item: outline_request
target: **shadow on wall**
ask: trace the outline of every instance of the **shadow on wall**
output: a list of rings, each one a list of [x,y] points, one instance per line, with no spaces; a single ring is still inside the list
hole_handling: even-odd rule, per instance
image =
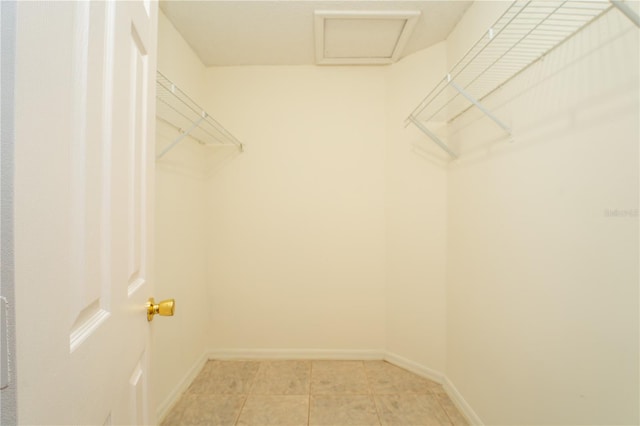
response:
[[[431,163],[439,168],[447,168],[450,163],[450,157],[446,157],[446,153],[441,152],[435,152],[433,147],[426,144],[430,141],[425,141],[414,141],[411,146],[411,152],[423,160]]]
[[[216,175],[224,169],[240,155],[246,155],[246,152],[242,152],[236,146],[209,146],[207,148],[208,152],[205,176],[207,179]],[[244,149],[246,150],[246,145],[244,145]]]

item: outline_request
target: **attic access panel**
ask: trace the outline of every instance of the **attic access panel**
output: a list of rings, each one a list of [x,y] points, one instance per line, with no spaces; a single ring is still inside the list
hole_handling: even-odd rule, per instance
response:
[[[396,61],[400,56],[411,34],[420,15],[419,11],[315,11],[316,64],[351,65],[389,64]]]

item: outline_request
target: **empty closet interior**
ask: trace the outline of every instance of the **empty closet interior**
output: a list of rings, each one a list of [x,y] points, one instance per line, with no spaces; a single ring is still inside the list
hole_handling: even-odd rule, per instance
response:
[[[640,77],[638,1],[527,1],[510,2],[337,2],[161,2],[158,41],[155,281],[158,295],[169,295],[177,300],[176,317],[154,330],[156,342],[174,342],[153,352],[158,411],[161,418],[208,358],[384,359],[441,383],[471,424],[635,424],[639,423],[639,205]],[[379,62],[359,63],[357,30],[382,20],[383,12],[391,20],[375,33],[401,29],[394,44],[367,45],[367,54]],[[299,54],[278,22],[294,18],[311,28],[309,48]],[[342,24],[329,19],[359,21],[348,33],[353,44],[334,42]],[[218,25],[215,37],[204,41],[197,31]],[[262,29],[281,35],[276,45],[260,37]],[[214,20],[205,7],[213,7],[220,16]],[[419,20],[429,22],[427,34]]]

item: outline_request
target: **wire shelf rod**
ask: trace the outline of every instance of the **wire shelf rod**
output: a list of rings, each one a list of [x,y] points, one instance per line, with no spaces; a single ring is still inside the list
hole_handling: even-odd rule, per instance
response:
[[[229,142],[220,137],[226,137],[224,138],[235,140],[235,137],[232,135],[212,117],[207,114],[206,111],[202,110],[199,112],[194,108],[189,107],[189,109],[195,113],[206,118],[206,120],[202,121],[200,126],[198,126],[199,130],[207,134],[211,137],[218,140],[221,143],[225,144]],[[159,97],[158,99],[168,107],[184,118],[189,121],[193,121],[193,120],[175,107],[168,101],[164,99]],[[215,131],[221,135],[219,136],[214,134],[204,128],[203,124],[207,125]]]
[[[190,123],[194,121],[189,117],[180,111],[169,102],[167,100],[160,98],[157,99],[177,114],[181,116]],[[227,142],[220,138],[220,136],[213,134],[205,129],[201,126],[199,126],[199,130],[200,130],[210,136],[210,137],[216,139],[220,143],[226,144]],[[163,117],[163,121],[168,122],[166,123],[172,124],[171,121]],[[173,124],[177,128],[183,128]],[[204,121],[198,121],[202,123]],[[216,130],[220,131],[217,128]]]
[[[518,10],[516,14],[512,17],[496,32],[494,32],[495,28],[500,26],[495,25],[487,32],[489,39],[483,47],[471,57],[467,59],[467,64],[463,66],[459,71],[455,69],[464,61],[465,57],[464,57],[454,65],[450,73],[455,78],[466,69],[466,67],[476,59],[484,50],[498,39],[501,35],[518,16],[525,11],[526,7],[530,4],[532,0],[529,0],[525,5]],[[483,37],[470,49],[468,53],[472,52],[475,47],[485,38]],[[504,16],[508,13],[510,9],[508,9],[503,16]]]
[[[420,113],[423,108],[423,104],[428,103],[428,99],[432,96],[437,97],[447,85],[446,84],[446,78],[444,78],[445,83],[441,89],[437,93],[436,91],[440,85],[433,88],[432,91],[427,94],[416,108],[411,112],[410,116],[416,116]],[[472,59],[467,59],[467,56],[481,43],[485,41],[486,35],[476,41],[472,46],[452,68],[452,71],[458,67],[463,61],[467,60],[471,63]],[[511,6],[501,15],[497,22],[501,20],[511,11]],[[488,34],[489,38],[489,42],[496,37],[495,36],[490,28]],[[528,0],[526,4],[530,4],[529,3],[534,0]],[[515,19],[516,15],[510,19],[512,20]],[[523,8],[517,13],[521,13],[520,12],[525,9]],[[473,57],[475,58],[479,52]]]
[[[494,61],[483,71],[474,78],[466,87],[467,87],[480,78],[506,55],[514,49],[529,35],[541,24],[538,24],[528,32],[522,36],[519,40],[504,52],[501,56]],[[554,11],[558,10],[563,5],[559,5]],[[550,12],[545,19],[554,12]],[[567,3],[565,2],[569,0],[565,0],[562,4]]]
[[[616,0],[515,0],[499,17],[489,29],[466,52],[454,65],[443,79],[439,80],[408,116],[406,123],[413,123],[438,144],[448,146],[436,135],[430,134],[426,124],[430,121],[450,123],[473,107],[477,107],[506,131],[510,131],[508,127],[482,105],[486,98],[571,38],[576,33],[615,7],[628,17],[636,26],[640,27],[640,18],[627,2]]]
[[[533,48],[517,49],[522,51],[531,50],[535,52],[543,52],[533,56],[523,56],[527,59],[515,68],[523,67],[496,87],[490,89],[487,93],[483,94],[478,98],[480,102],[487,96],[501,86],[534,63],[554,48],[561,44],[580,28],[595,19],[610,9],[610,6],[605,9],[601,7],[592,9],[601,12],[596,16],[591,16],[592,19],[584,23],[580,22],[580,27],[573,27],[571,32],[564,33],[565,37],[559,41],[555,40],[549,40],[549,46],[542,46],[539,48]],[[489,66],[482,71],[470,82],[463,87],[467,89],[503,58],[512,51],[515,46],[521,44],[523,39],[531,37],[531,33],[536,29],[534,27],[529,33],[528,37],[521,38],[517,43],[505,52]],[[453,96],[448,100],[439,108],[427,118],[423,121],[430,121],[438,114],[444,110],[457,96]],[[448,121],[452,121],[474,105],[470,105],[460,112],[456,114]],[[570,0],[564,0],[561,5],[554,9],[556,10]],[[438,93],[434,98],[440,94]]]
[[[208,125],[212,128],[217,132],[226,137],[230,139],[235,140],[239,143],[235,137],[231,134],[216,120],[203,110],[196,106],[194,107],[190,106],[183,102],[193,113],[199,116],[205,115],[206,119],[203,123]],[[184,117],[190,120],[186,115],[179,111],[173,106],[169,105],[173,110],[177,112]],[[200,129],[208,134],[212,137],[217,138],[217,137],[204,129],[200,125]],[[187,98],[189,96],[185,95]]]
[[[512,75],[502,81],[501,83],[494,87],[482,96],[479,98],[479,102],[483,102],[486,98],[523,72],[531,66],[566,42],[577,30],[570,34],[561,41],[554,45],[533,61],[522,68],[516,72]],[[611,6],[605,9],[602,9],[601,13],[595,16],[588,22],[585,25],[589,24],[600,17],[610,10],[613,7]],[[471,106],[467,107],[450,118],[449,123],[455,120],[471,108]]]
[[[488,45],[500,35],[508,26],[508,24],[518,17],[533,0],[528,0],[523,7],[515,13],[513,17],[495,33],[493,29],[496,25],[490,28],[486,35],[479,39],[455,65],[454,65],[449,73],[455,78],[467,68],[469,64],[473,62],[476,57],[481,54],[484,49]],[[420,114],[426,106],[428,99],[433,95],[435,99],[447,86],[445,77],[445,83],[438,92],[434,94],[435,88],[427,95],[419,105],[411,114],[412,116],[416,116]],[[471,58],[467,58],[474,50],[478,46],[484,41],[487,36],[489,39],[483,47],[476,52]],[[517,3],[515,3],[501,15],[497,22],[500,22],[511,10]],[[467,62],[459,71],[455,69],[466,60]]]
[[[167,92],[172,94],[178,100],[184,105],[191,110],[196,114],[200,115],[205,111],[197,106],[197,105],[189,96],[163,76],[165,80],[159,79],[158,84],[164,88]],[[162,75],[159,71],[158,74]],[[168,83],[169,87],[166,87]],[[178,92],[178,94],[175,93]]]
[[[159,107],[156,112],[158,119],[178,129],[181,134],[157,155],[158,160],[188,136],[199,143],[207,145],[234,145],[242,152],[243,144],[216,120],[212,117],[190,97],[162,74],[159,70],[156,75],[156,97]]]
[[[201,108],[184,92],[172,83],[159,72],[158,73],[162,78],[158,78],[158,84],[166,90],[166,92],[174,96],[178,100],[191,111],[199,116],[206,116],[207,120],[203,122],[203,123],[208,125],[217,132],[239,143],[235,137],[231,134],[218,122]],[[193,121],[183,113],[176,108],[172,106],[170,107],[184,117],[191,121]],[[216,138],[218,137],[208,132],[206,132],[200,125],[200,128],[212,137]]]

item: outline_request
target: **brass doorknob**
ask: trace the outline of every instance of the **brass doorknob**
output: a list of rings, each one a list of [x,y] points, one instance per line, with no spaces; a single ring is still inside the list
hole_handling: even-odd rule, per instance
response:
[[[162,316],[173,316],[175,309],[175,299],[170,299],[164,300],[156,304],[154,298],[150,298],[146,304],[147,312],[147,317],[148,321],[152,321],[155,314],[158,314]]]

